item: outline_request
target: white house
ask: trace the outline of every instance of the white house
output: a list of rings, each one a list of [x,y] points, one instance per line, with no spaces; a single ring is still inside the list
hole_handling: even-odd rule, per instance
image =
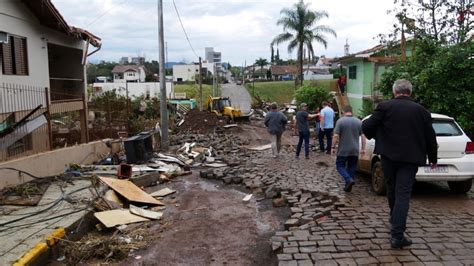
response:
[[[86,57],[101,48],[101,39],[82,29],[69,26],[50,0],[10,0],[1,2],[0,10],[0,131],[9,127],[9,123],[3,123],[8,116],[10,124],[18,122],[28,113],[42,104],[37,113],[43,113],[48,105],[51,113],[79,112],[81,116],[81,128],[82,142],[87,141],[87,128],[86,105],[82,99],[86,91]],[[47,126],[36,124],[35,129],[16,135],[15,139],[22,136],[6,149],[0,149],[0,161],[39,152],[50,149],[51,145]],[[94,46],[92,50],[88,51],[90,45]],[[11,133],[1,139],[11,137]]]
[[[181,65],[173,65],[173,82],[177,82],[196,81],[196,77],[199,73],[199,66],[198,62],[193,64]],[[214,63],[205,62],[201,64],[202,66],[202,70],[203,76],[206,76],[209,71],[213,76],[216,69],[217,69],[217,65]]]
[[[144,66],[138,65],[116,65],[113,69],[112,71],[113,75],[113,82],[116,83],[137,82],[145,82],[146,74]]]

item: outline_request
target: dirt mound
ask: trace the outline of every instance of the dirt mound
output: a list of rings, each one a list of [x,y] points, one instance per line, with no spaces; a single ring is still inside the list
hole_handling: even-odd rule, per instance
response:
[[[196,109],[194,109],[189,111],[186,115],[183,125],[177,127],[176,130],[180,132],[207,133],[212,132],[216,126],[221,126],[226,124],[226,121],[224,117],[219,117],[214,114],[203,111],[202,112]]]

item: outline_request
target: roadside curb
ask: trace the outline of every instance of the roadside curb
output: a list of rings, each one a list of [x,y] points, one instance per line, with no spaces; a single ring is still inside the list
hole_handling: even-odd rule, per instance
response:
[[[52,248],[58,243],[59,239],[64,238],[66,234],[65,228],[58,228],[33,247],[33,248],[26,252],[23,256],[13,263],[13,266],[31,265],[35,263],[39,257],[47,252]]]

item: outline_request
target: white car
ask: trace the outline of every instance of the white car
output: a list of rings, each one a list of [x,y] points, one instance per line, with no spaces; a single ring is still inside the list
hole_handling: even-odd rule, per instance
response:
[[[453,118],[444,115],[432,113],[433,125],[436,135],[438,146],[438,167],[433,169],[429,166],[423,166],[419,167],[416,177],[416,181],[447,181],[451,190],[456,193],[465,193],[471,190],[474,174],[474,144],[463,131]],[[375,140],[371,139],[366,142],[365,154],[359,157],[358,170],[365,173],[371,174],[372,180],[372,188],[376,194],[381,195],[386,194],[386,188],[379,155],[374,154]]]

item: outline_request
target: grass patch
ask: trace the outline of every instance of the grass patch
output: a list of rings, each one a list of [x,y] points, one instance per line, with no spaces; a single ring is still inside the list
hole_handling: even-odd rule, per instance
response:
[[[174,87],[174,91],[178,93],[180,93],[185,92],[187,97],[196,99],[196,101],[199,107],[200,102],[199,95],[199,85],[195,84],[175,84]],[[212,95],[212,85],[204,84],[202,84],[203,92],[203,100],[205,104],[207,100],[210,95]],[[218,87],[218,95],[222,94],[221,93],[220,87]]]
[[[276,102],[279,104],[290,103],[294,96],[295,88],[294,81],[274,81],[270,82],[255,82],[255,89],[253,89],[253,83],[247,83],[245,86],[253,98],[254,91],[256,96],[257,94],[262,100],[270,102]],[[312,84],[318,87],[323,88],[330,92],[330,86],[331,82],[336,82],[333,80],[315,80],[313,81],[304,81],[304,84],[307,85]]]

